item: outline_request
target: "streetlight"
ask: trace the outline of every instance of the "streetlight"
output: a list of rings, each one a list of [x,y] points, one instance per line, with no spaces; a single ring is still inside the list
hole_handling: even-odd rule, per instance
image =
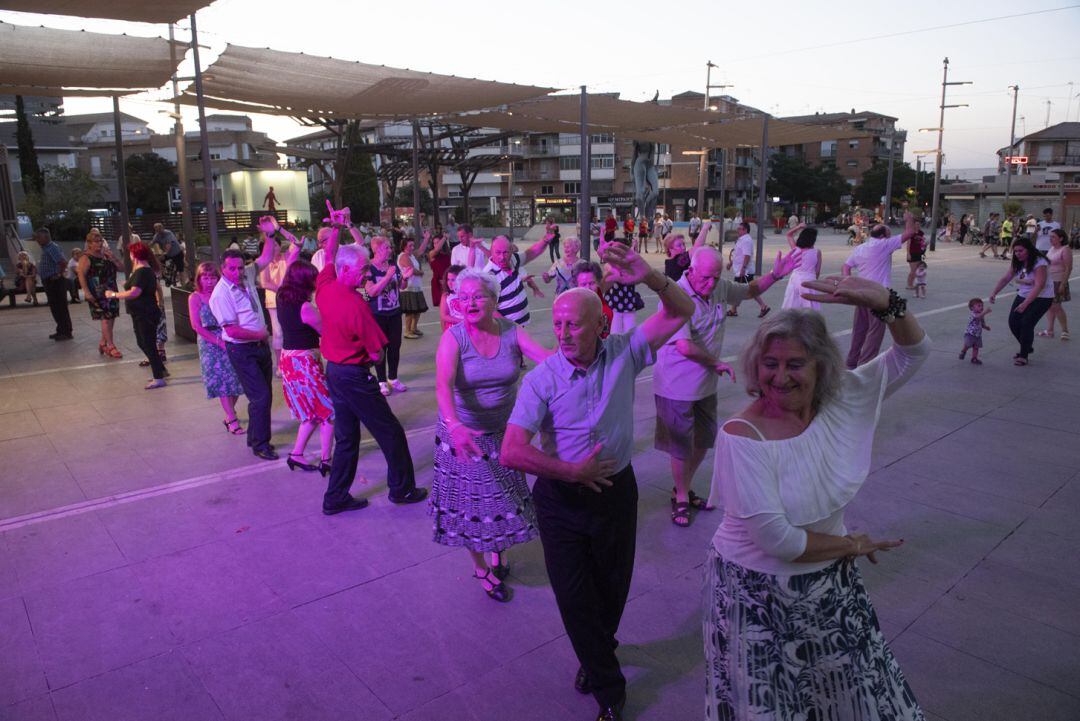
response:
[[[944,118],[946,108],[967,107],[966,104],[945,105],[947,87],[951,85],[963,85],[972,84],[972,81],[948,81],[948,69],[949,61],[947,57],[943,60],[943,75],[939,125],[936,129],[938,133],[938,139],[936,157],[934,185],[932,201],[930,251],[936,250],[936,231],[938,223],[940,179],[942,168],[942,150]]]
[[[705,183],[707,168],[706,162],[707,158],[708,148],[703,146],[699,152],[694,154],[700,154],[697,205],[697,211],[700,213],[704,212],[705,198]],[[718,110],[718,106],[710,104],[710,89],[722,89],[734,86],[727,84],[719,84],[715,85],[711,84],[711,69],[718,66],[707,60],[707,76],[706,87],[703,110],[708,111],[714,111]]]

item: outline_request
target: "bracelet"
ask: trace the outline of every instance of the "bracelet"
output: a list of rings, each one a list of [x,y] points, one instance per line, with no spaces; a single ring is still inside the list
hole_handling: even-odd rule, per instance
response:
[[[899,318],[903,318],[906,314],[906,299],[898,295],[893,289],[889,289],[889,303],[886,309],[882,310],[875,310],[871,309],[870,313],[875,317],[886,324],[890,324]]]
[[[663,293],[670,287],[672,283],[670,279],[665,276],[666,281],[664,286],[659,289],[655,291],[658,295]]]

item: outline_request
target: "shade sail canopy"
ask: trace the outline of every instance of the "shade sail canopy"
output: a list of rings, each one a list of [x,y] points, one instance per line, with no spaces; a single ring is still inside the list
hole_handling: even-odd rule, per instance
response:
[[[0,0],[0,9],[16,11],[77,16],[154,23],[166,23],[175,22],[210,4],[207,0]]]
[[[176,66],[171,58],[169,41],[161,38],[141,38],[38,27],[29,27],[0,22],[0,85],[54,89],[55,94],[67,94],[63,88],[104,89],[139,89],[158,88],[168,82]]]
[[[81,88],[71,88],[40,86],[14,85],[0,84],[0,96],[9,95],[20,95],[25,97],[48,96],[83,97],[96,97],[116,95],[120,96],[133,94],[139,91],[132,89],[117,89],[95,88],[91,89]]]
[[[498,106],[544,95],[554,90],[549,88],[472,79],[296,53],[230,45],[205,72],[203,89],[207,107],[305,117],[374,118],[391,119],[473,110]]]

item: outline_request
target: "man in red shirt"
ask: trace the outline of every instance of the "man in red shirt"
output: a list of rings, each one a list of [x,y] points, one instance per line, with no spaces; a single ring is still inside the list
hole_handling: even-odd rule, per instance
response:
[[[604,242],[610,242],[614,240],[618,223],[613,210],[610,210],[605,221]]]
[[[333,211],[335,227],[325,247],[326,263],[317,277],[315,298],[321,314],[323,327],[320,349],[327,363],[328,388],[334,405],[335,449],[327,488],[323,502],[323,513],[329,515],[367,507],[368,500],[351,496],[349,491],[354,480],[359,456],[360,423],[364,424],[377,442],[387,462],[387,480],[389,500],[394,503],[417,503],[427,498],[427,488],[416,488],[414,469],[405,433],[370,371],[372,365],[380,356],[388,340],[377,324],[367,303],[357,291],[364,281],[368,258],[364,249],[357,244],[338,247],[339,228],[348,221],[344,211]]]

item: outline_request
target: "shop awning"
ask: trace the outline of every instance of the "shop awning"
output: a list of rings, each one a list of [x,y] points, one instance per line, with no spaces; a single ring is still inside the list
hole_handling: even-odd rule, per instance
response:
[[[205,70],[203,87],[206,107],[300,117],[394,119],[464,111],[495,107],[545,95],[554,89],[549,88],[459,77],[296,53],[229,45],[213,64]]]
[[[159,88],[167,83],[176,68],[170,54],[169,41],[162,38],[143,38],[47,28],[21,26],[0,22],[0,85],[36,88],[33,94],[41,95],[40,88],[47,88],[58,94],[69,94],[62,89],[98,89],[97,95],[117,94],[113,90]]]
[[[175,22],[210,4],[207,0],[0,0],[0,9],[27,12],[77,16],[152,23],[168,23]]]

